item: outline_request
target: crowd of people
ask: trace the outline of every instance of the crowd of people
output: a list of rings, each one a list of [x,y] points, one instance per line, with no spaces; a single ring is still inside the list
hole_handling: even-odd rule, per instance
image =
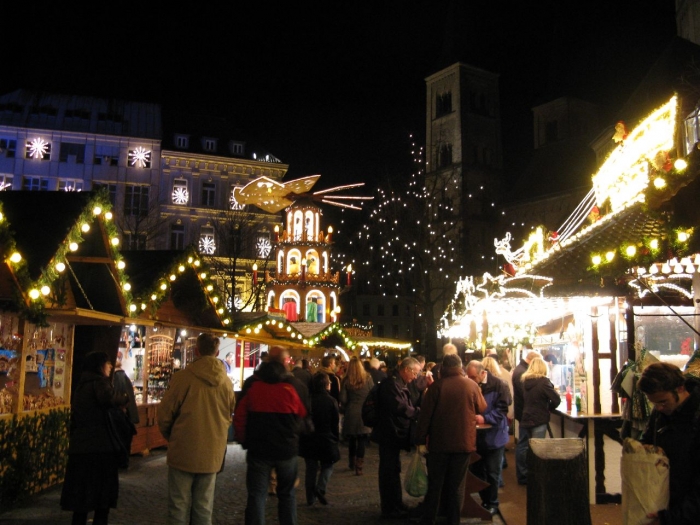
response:
[[[305,462],[304,487],[307,505],[329,505],[328,490],[335,465],[340,461],[340,441],[347,443],[347,466],[355,475],[364,476],[365,451],[371,440],[379,447],[378,485],[382,518],[415,520],[423,525],[432,525],[441,515],[448,524],[459,524],[468,469],[489,485],[478,493],[483,507],[492,514],[499,512],[499,488],[503,487],[502,469],[506,466],[504,451],[517,420],[515,465],[518,484],[528,485],[527,454],[530,439],[545,437],[551,412],[559,406],[561,398],[548,376],[552,365],[538,352],[526,349],[511,373],[509,360],[500,360],[495,351],[461,357],[453,344],[444,345],[439,363],[426,363],[422,356],[406,357],[388,370],[375,358],[363,361],[354,356],[345,362],[332,355],[323,357],[314,371],[307,359],[292,360],[286,347],[273,347],[245,383],[236,399],[214,337],[204,334],[198,336],[194,362],[174,375],[158,410],[158,425],[168,444],[168,524],[211,524],[216,476],[224,467],[229,426],[233,422],[236,440],[247,452],[245,524],[264,524],[267,498],[275,496],[281,525],[297,524],[298,456]],[[109,510],[117,505],[119,461],[110,438],[108,411],[119,410],[129,419],[130,396],[110,382],[111,363],[105,352],[89,353],[73,399],[69,459],[61,501],[62,508],[73,511],[73,524],[85,524],[89,512],[95,512],[93,523],[107,523]],[[638,384],[654,408],[643,442],[668,448],[671,467],[670,506],[648,514],[655,524],[697,523],[700,512],[700,382],[689,380],[673,365],[659,363],[648,367]],[[411,510],[404,502],[401,478],[401,453],[415,448],[427,459],[428,485],[423,502]],[[377,398],[378,422],[371,428],[362,417],[363,404],[372,392]],[[471,463],[472,454],[478,454],[479,460]],[[121,375],[115,385],[125,383]]]

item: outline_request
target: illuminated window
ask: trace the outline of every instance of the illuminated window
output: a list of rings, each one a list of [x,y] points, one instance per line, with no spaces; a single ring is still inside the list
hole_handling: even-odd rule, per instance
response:
[[[216,245],[213,228],[210,226],[206,226],[201,228],[200,234],[199,245],[199,251],[204,254],[211,255],[215,254],[216,250]]]
[[[170,249],[176,250],[180,250],[184,249],[184,224],[172,224],[170,228]]]
[[[176,179],[173,181],[172,202],[174,204],[181,205],[185,205],[188,203],[189,199],[188,187],[187,180],[183,179]]]
[[[231,210],[244,210],[246,206],[243,204],[238,203],[234,195],[234,191],[237,187],[240,188],[240,186],[232,185],[231,187],[231,191],[229,199],[230,207]]]
[[[129,162],[129,167],[146,168],[150,168],[151,164],[152,152],[140,146],[136,148],[129,150],[128,156]]]
[[[14,139],[0,139],[0,154],[2,154],[7,158],[15,158],[16,154],[16,147],[17,141]]]
[[[60,142],[59,161],[62,162],[69,162],[83,164],[85,160],[85,144],[81,144],[65,142]]]
[[[48,191],[48,179],[44,178],[36,177],[24,177],[22,189],[26,191]]]
[[[202,185],[202,194],[201,205],[205,207],[214,207],[215,203],[215,183],[211,182],[204,182]]]
[[[131,185],[127,185],[125,189],[124,212],[125,216],[139,217],[143,218],[148,215],[149,199],[149,186]]]
[[[51,143],[48,142],[41,138],[34,138],[26,142],[25,157],[26,159],[43,160],[50,160],[51,150]]]
[[[259,234],[256,245],[256,250],[258,258],[266,259],[270,254],[272,246],[268,235],[264,234]]]
[[[83,180],[63,179],[59,181],[58,187],[59,191],[83,191]]]
[[[0,174],[0,191],[8,191],[12,189],[13,177],[13,175],[7,174]]]

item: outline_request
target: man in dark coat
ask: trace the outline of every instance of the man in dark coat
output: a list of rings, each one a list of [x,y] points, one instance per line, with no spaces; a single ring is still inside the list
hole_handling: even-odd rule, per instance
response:
[[[523,348],[524,356],[515,368],[512,375],[513,389],[514,419],[518,422],[518,440],[516,446],[516,477],[519,484],[524,485],[527,483],[527,467],[523,462],[518,460],[518,457],[525,458],[527,453],[528,443],[528,437],[526,433],[519,424],[521,420],[524,404],[524,393],[521,378],[523,374],[527,370],[533,358],[540,357],[539,353],[531,349],[529,350]]]
[[[428,443],[428,491],[425,498],[421,525],[432,525],[435,521],[442,496],[448,525],[458,525],[464,496],[464,486],[471,453],[476,450],[477,440],[476,424],[478,415],[486,409],[486,403],[477,385],[463,375],[461,358],[454,353],[443,356],[441,378],[428,388],[418,421],[416,440],[422,450]]]
[[[670,472],[670,500],[667,508],[654,513],[651,525],[688,525],[700,523],[700,382],[695,378],[686,378],[676,366],[666,363],[660,362],[649,365],[644,371],[637,385],[654,406],[646,430],[641,439],[643,443],[656,445],[662,448],[669,458]]]
[[[381,370],[379,368],[381,364],[377,358],[374,357],[369,360],[370,368],[368,371],[373,379],[373,383],[376,385],[378,384],[387,377],[385,373]]]
[[[410,426],[418,417],[420,409],[412,405],[408,386],[420,372],[420,366],[416,359],[408,357],[402,361],[394,374],[383,381],[379,388],[379,422],[373,429],[371,439],[379,444],[379,488],[382,516],[386,518],[406,518],[408,510],[402,499],[400,450],[410,450]]]
[[[309,391],[311,391],[311,387],[312,375],[311,371],[309,367],[309,363],[307,359],[298,359],[295,364],[293,369],[292,369],[291,373],[305,385],[306,385]]]
[[[501,474],[505,446],[509,439],[507,414],[509,406],[512,402],[508,385],[503,381],[486,370],[481,361],[471,360],[467,366],[467,376],[478,384],[487,405],[486,411],[476,417],[478,424],[489,424],[491,428],[478,432],[477,451],[481,458],[473,467],[475,473],[488,483],[489,487],[481,491],[482,506],[492,514],[497,513],[499,504],[498,495],[499,481]]]

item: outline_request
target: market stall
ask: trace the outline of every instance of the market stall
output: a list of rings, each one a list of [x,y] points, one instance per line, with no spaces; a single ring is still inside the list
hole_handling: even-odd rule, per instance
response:
[[[157,427],[157,410],[173,374],[189,365],[195,358],[196,339],[201,332],[209,332],[220,339],[220,359],[230,350],[226,338],[230,333],[224,329],[230,322],[227,311],[219,303],[220,294],[216,282],[197,252],[189,251],[127,251],[122,253],[124,263],[129,276],[130,289],[136,309],[132,318],[121,327],[117,357],[123,369],[133,384],[139,416],[136,435],[132,442],[132,453],[139,453],[168,444]]]
[[[110,325],[123,323],[126,316],[128,298],[120,285],[125,277],[117,265],[118,257],[116,229],[111,221],[108,201],[97,195],[60,192],[0,192],[0,251],[3,263],[0,267],[0,439],[0,451],[0,504],[8,506],[29,495],[61,481],[64,474],[68,437],[71,390],[85,353],[100,347],[91,328],[99,327],[101,332],[108,335]]]
[[[589,461],[589,494],[592,502],[618,501],[621,490],[619,475],[621,432],[628,401],[613,384],[620,371],[643,349],[658,358],[682,365],[698,347],[698,276],[700,259],[694,255],[693,228],[700,225],[696,202],[700,153],[679,123],[696,111],[674,96],[639,122],[628,134],[615,137],[618,144],[593,177],[593,189],[571,216],[556,232],[537,227],[521,248],[511,250],[510,235],[495,241],[496,253],[504,258],[503,272],[496,276],[469,277],[459,280],[455,299],[443,318],[442,335],[477,349],[495,348],[512,355],[512,363],[518,362],[526,344],[535,347],[550,365],[550,377],[565,399],[570,392],[571,408],[563,398],[558,417],[552,419],[551,426],[554,437],[584,437]]]

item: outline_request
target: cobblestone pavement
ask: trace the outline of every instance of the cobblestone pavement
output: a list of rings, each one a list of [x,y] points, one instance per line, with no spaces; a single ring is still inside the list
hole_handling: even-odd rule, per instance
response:
[[[367,449],[363,476],[355,476],[347,467],[347,448],[341,447],[341,461],[336,464],[327,492],[329,505],[324,507],[317,503],[312,507],[306,506],[303,487],[304,463],[300,457],[299,464],[300,486],[297,492],[299,524],[338,525],[408,523],[403,521],[381,521],[377,478],[378,454],[377,446],[373,445]],[[166,450],[155,450],[145,457],[133,456],[129,470],[120,473],[120,494],[117,508],[110,511],[110,525],[149,525],[164,524],[167,510],[167,467],[165,461]],[[224,472],[217,479],[213,524],[243,524],[246,498],[245,479],[245,453],[239,445],[229,444]],[[35,497],[26,505],[8,512],[0,513],[0,525],[57,525],[70,524],[72,513],[61,511],[59,504],[61,486],[56,486]],[[276,498],[270,497],[267,503],[267,524],[277,524]],[[418,505],[419,499],[404,495],[405,501],[409,506]],[[463,519],[461,524],[479,524],[483,522],[478,519]],[[493,525],[506,525],[498,516],[494,516]],[[410,459],[410,454],[403,454],[404,468]]]

